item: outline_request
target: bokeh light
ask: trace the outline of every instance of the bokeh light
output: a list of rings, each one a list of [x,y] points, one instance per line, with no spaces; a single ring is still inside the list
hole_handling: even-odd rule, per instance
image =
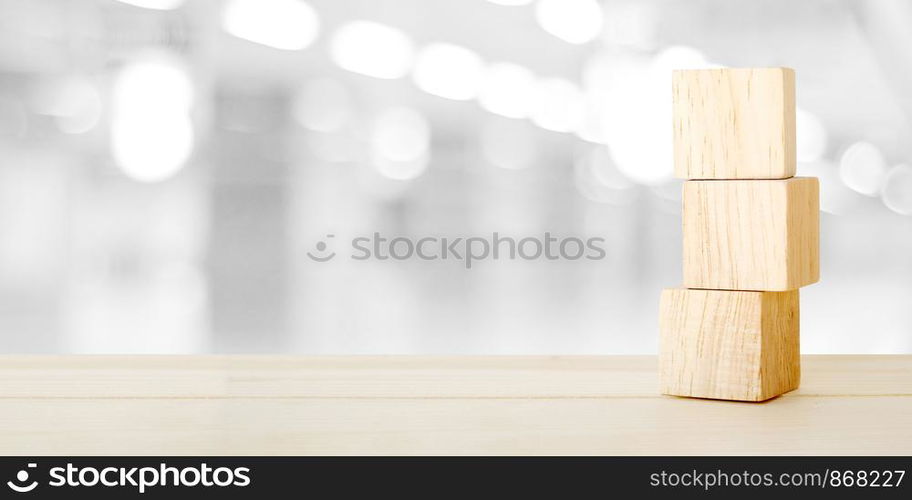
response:
[[[381,175],[389,179],[403,181],[413,179],[420,176],[428,167],[428,160],[425,156],[411,160],[405,161],[395,161],[382,158],[378,158],[373,161],[373,165]]]
[[[186,0],[117,0],[123,3],[144,8],[158,10],[173,10],[183,5]]]
[[[837,165],[829,161],[821,160],[814,162],[799,162],[797,166],[797,175],[804,176],[817,177],[820,185],[819,192],[819,201],[821,211],[834,215],[847,215],[858,209],[865,198],[856,192],[850,189],[840,180]]]
[[[391,179],[405,180],[417,177],[427,168],[431,135],[430,126],[422,113],[410,108],[398,107],[385,110],[376,117],[371,124],[370,136],[371,158],[374,165],[381,174]]]
[[[239,38],[270,47],[285,50],[301,50],[310,45],[319,33],[319,20],[316,11],[308,4],[300,0],[229,0],[222,12],[222,26],[225,31]]]
[[[495,114],[510,118],[523,118],[527,117],[532,106],[534,95],[535,76],[530,70],[517,64],[502,62],[497,62],[488,66],[483,75],[479,98],[479,103],[483,109]]]
[[[484,65],[482,59],[474,52],[464,47],[447,43],[431,43],[420,50],[417,56],[413,74],[413,78],[417,86],[424,91],[437,96],[454,100],[469,100],[476,97],[478,90]]]
[[[659,184],[671,178],[673,170],[672,165],[671,103],[670,95],[671,73],[675,69],[708,67],[712,65],[700,51],[690,47],[672,45],[651,58],[639,53],[601,53],[589,59],[584,68],[583,79],[586,90],[586,108],[588,112],[580,135],[589,140],[607,144],[619,171],[635,182],[648,185]]]
[[[410,71],[414,56],[414,47],[410,38],[398,29],[375,22],[359,20],[348,23],[341,27],[332,38],[330,51],[333,61],[342,68],[352,72],[376,78],[393,79],[404,77]]]
[[[522,6],[530,4],[534,0],[488,0],[489,2],[497,5],[506,6]]]
[[[561,78],[546,78],[538,81],[535,86],[531,119],[533,123],[544,129],[559,132],[572,132],[580,125],[584,112],[583,95],[580,87],[568,80]]]
[[[912,215],[912,166],[905,164],[899,164],[890,169],[886,176],[881,196],[884,204],[896,213],[904,215]]]
[[[635,1],[633,2],[607,2],[603,4],[604,11],[605,33],[603,40],[607,43],[616,46],[624,46],[642,50],[654,47],[656,43],[658,11],[661,7],[648,2]]]
[[[807,162],[813,162],[821,159],[826,151],[827,143],[827,133],[821,120],[814,114],[806,110],[799,107],[796,111],[797,156],[798,161]]]
[[[850,145],[843,153],[840,160],[839,171],[841,179],[848,187],[857,192],[869,196],[876,196],[880,191],[887,168],[885,160],[879,148],[869,142],[861,141]]]
[[[589,42],[597,38],[601,31],[603,23],[603,14],[600,4],[595,0],[539,0],[535,10],[536,20],[543,29],[550,34],[566,42],[573,44],[581,44]]]
[[[676,45],[665,48],[656,54],[652,62],[652,70],[658,78],[663,79],[662,83],[668,82],[667,90],[671,88],[670,84],[673,70],[690,69],[702,69],[718,67],[718,65],[711,63],[703,52],[693,47],[680,45]]]
[[[130,177],[141,182],[156,182],[169,178],[182,168],[193,148],[194,132],[189,113],[193,94],[189,77],[181,66],[167,59],[157,58],[130,64],[121,69],[114,83],[111,129],[112,152],[117,165]]]

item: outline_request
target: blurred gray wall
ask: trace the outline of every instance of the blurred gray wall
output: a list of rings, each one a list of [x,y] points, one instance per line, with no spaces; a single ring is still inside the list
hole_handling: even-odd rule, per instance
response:
[[[680,283],[680,182],[670,178],[670,71],[675,68],[722,66],[790,66],[798,71],[799,174],[821,177],[822,281],[802,291],[802,349],[809,353],[912,353],[912,39],[912,6],[906,2],[793,1],[395,0],[0,0],[0,352],[107,352],[484,353],[655,353],[658,291]],[[494,232],[515,237],[604,238],[607,256],[599,260],[482,260],[469,269],[458,260],[351,260],[350,241],[356,237],[490,237]],[[336,251],[338,256],[321,264],[307,255]]]

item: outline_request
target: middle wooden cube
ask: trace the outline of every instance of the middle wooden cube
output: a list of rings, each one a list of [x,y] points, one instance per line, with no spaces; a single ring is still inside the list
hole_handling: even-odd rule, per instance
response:
[[[782,180],[733,180],[685,181],[683,191],[683,286],[690,288],[733,290],[781,291],[796,289],[819,281],[819,189],[817,178],[796,177]]]

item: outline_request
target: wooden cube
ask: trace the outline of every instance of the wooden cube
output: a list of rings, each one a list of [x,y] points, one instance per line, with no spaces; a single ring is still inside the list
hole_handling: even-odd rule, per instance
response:
[[[673,111],[675,176],[688,179],[780,179],[794,176],[796,171],[795,103],[795,86],[794,71],[787,68],[757,68],[753,69],[715,69],[674,71],[673,76]]]
[[[660,330],[660,355],[661,389],[664,394],[692,397],[744,401],[763,401],[797,388],[800,377],[799,342],[799,294],[797,290],[781,292],[701,290],[678,288],[664,290],[661,297]]]
[[[798,177],[780,180],[685,181],[683,189],[683,285],[688,288],[771,291],[791,290],[819,281],[819,190],[817,178]]]

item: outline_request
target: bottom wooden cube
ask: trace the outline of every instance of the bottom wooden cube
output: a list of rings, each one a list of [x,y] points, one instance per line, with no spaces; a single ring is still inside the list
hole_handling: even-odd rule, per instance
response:
[[[763,401],[797,388],[800,377],[799,338],[799,290],[781,292],[712,290],[676,288],[663,290],[660,308],[660,364],[662,393],[672,395],[703,398],[748,401]]]

